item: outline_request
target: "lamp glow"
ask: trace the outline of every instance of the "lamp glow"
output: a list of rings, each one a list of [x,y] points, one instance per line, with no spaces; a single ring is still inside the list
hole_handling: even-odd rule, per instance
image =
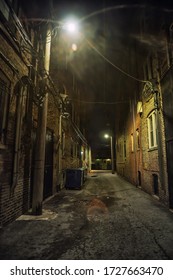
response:
[[[108,136],[110,135],[106,134],[104,136],[106,139],[110,137]]]
[[[70,33],[75,33],[76,32],[78,28],[77,27],[77,23],[73,21],[69,21],[64,24],[64,29],[68,31]]]
[[[116,173],[115,172],[114,167],[114,157],[113,144],[113,140],[111,135],[107,134],[105,134],[104,137],[105,138],[107,139],[110,138],[110,142],[111,154],[111,160],[112,170],[112,174]]]

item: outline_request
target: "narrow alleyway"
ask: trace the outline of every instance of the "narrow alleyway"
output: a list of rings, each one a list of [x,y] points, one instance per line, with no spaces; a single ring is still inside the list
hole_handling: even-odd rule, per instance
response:
[[[127,182],[116,174],[112,174],[107,172],[94,172],[89,174],[82,190],[63,190],[54,197],[48,200],[44,205],[43,215],[36,217],[28,214],[22,216],[14,222],[0,230],[0,259],[57,259],[61,260],[68,259],[79,260],[95,259],[173,259],[173,213],[163,206],[159,201]]]

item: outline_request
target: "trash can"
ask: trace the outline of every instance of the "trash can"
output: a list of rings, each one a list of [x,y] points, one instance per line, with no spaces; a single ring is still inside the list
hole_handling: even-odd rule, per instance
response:
[[[66,181],[65,185],[66,189],[81,189],[82,186],[84,182],[84,172],[82,168],[79,168],[75,169],[66,169]]]

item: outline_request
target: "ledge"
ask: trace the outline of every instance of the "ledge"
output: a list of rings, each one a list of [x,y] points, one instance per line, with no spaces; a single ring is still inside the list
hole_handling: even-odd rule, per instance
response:
[[[150,152],[158,150],[158,147],[152,147],[154,148],[150,148],[149,147],[148,152]]]

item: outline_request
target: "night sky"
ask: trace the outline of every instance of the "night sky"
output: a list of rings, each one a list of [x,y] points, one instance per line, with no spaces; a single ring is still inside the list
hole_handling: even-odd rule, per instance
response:
[[[164,8],[169,8],[173,6],[171,1],[92,1],[58,1],[54,0],[55,13],[58,19],[63,20],[72,15],[79,19],[81,33],[85,34],[89,44],[79,41],[79,48],[76,55],[75,63],[73,62],[75,75],[81,84],[82,90],[81,103],[84,107],[87,116],[85,116],[87,137],[92,147],[93,148],[106,146],[107,143],[104,138],[104,133],[115,133],[115,126],[121,126],[123,119],[123,115],[126,115],[129,108],[129,103],[130,99],[134,98],[134,91],[135,87],[138,82],[130,78],[119,71],[113,65],[117,66],[134,77],[139,77],[143,78],[141,70],[134,67],[136,60],[141,59],[142,55],[142,44],[149,45],[153,43],[151,39],[157,42],[157,36],[155,39],[155,34],[150,34],[145,42],[140,42],[139,25],[139,14],[144,10],[143,6],[146,5],[145,12],[149,11],[154,6],[156,18],[152,21],[157,21]],[[101,55],[107,58],[112,63],[108,63]],[[129,46],[135,46],[130,50]],[[139,88],[142,86],[139,82]]]
[[[155,18],[153,18],[153,26],[157,25],[158,20],[165,7],[169,9],[173,7],[172,1],[111,1],[107,0],[83,1],[76,0],[67,1],[53,0],[53,9],[54,19],[60,22],[72,17],[79,20],[80,33],[82,36],[71,38],[71,44],[73,41],[78,44],[78,49],[74,57],[69,54],[68,61],[80,86],[81,96],[80,96],[82,112],[85,122],[86,136],[90,144],[93,148],[106,145],[105,139],[103,137],[104,133],[115,132],[115,126],[122,126],[123,118],[128,112],[130,99],[134,98],[136,84],[140,88],[141,84],[123,73],[115,67],[118,67],[133,77],[142,77],[142,69],[133,66],[143,57],[143,47],[158,43],[158,38],[153,29],[149,35],[141,42],[139,31],[139,15],[145,10],[146,15],[151,9],[155,11]],[[58,34],[59,44],[57,61],[60,63],[60,59],[61,55],[60,50],[64,51],[64,39]],[[40,6],[34,6],[29,10],[34,17],[34,10],[42,9],[44,12],[44,1],[40,1]]]

